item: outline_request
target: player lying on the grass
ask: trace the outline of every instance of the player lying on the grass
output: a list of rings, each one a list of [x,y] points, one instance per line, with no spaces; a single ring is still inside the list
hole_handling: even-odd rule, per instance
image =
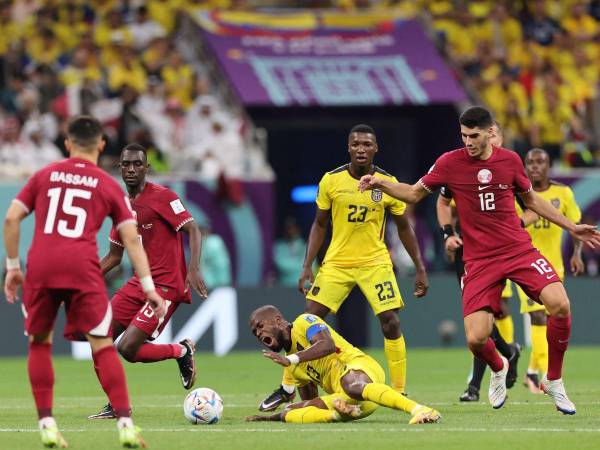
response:
[[[8,302],[13,303],[17,298],[17,288],[23,284],[23,310],[25,318],[25,330],[29,340],[28,374],[38,414],[42,443],[47,447],[67,447],[53,417],[54,371],[52,363],[52,342],[55,323],[59,308],[64,302],[66,313],[65,338],[72,340],[83,334],[89,342],[98,380],[114,408],[121,445],[131,448],[146,447],[138,428],[133,425],[124,370],[113,344],[110,329],[112,313],[98,259],[96,236],[106,216],[111,217],[139,278],[141,287],[154,315],[162,319],[166,311],[165,303],[155,289],[147,257],[138,237],[136,223],[126,197],[116,181],[96,164],[105,145],[101,124],[93,117],[79,116],[69,122],[65,145],[70,155],[68,159],[50,164],[34,174],[12,202],[4,222],[4,241],[7,258],[7,273],[5,283],[5,294]],[[21,222],[32,212],[35,216],[35,232],[28,255],[25,279],[20,268],[18,253]]]
[[[409,399],[385,384],[385,374],[382,368],[375,360],[347,342],[319,317],[311,314],[300,314],[293,323],[288,323],[275,306],[267,305],[254,311],[250,317],[251,332],[272,351],[264,351],[264,356],[284,367],[289,367],[289,372],[293,377],[303,401],[287,406],[283,412],[267,416],[249,416],[246,421],[279,421],[291,423],[321,423],[360,419],[369,415],[380,405],[407,412],[412,415],[409,424],[438,422],[441,418],[440,412]],[[329,394],[319,398],[317,385]],[[285,356],[279,353],[282,349],[286,352]]]
[[[490,112],[480,107],[471,107],[460,116],[460,131],[465,147],[442,154],[428,173],[413,185],[392,182],[369,175],[362,176],[358,188],[362,190],[378,189],[396,198],[415,204],[441,186],[447,186],[453,193],[463,234],[465,269],[462,294],[464,323],[468,346],[474,355],[484,360],[492,370],[488,395],[493,408],[501,408],[506,400],[506,381],[508,361],[497,353],[491,335],[494,314],[498,312],[503,282],[508,278],[521,286],[531,299],[544,305],[549,313],[547,335],[549,349],[548,372],[541,389],[553,398],[557,409],[566,414],[575,414],[576,408],[567,395],[562,378],[563,359],[568,346],[571,328],[570,302],[559,276],[548,260],[532,245],[530,237],[522,227],[514,206],[514,194],[520,195],[528,209],[571,233],[574,238],[584,241],[592,247],[600,247],[600,232],[593,226],[573,223],[533,190],[531,182],[526,175],[520,158],[515,152],[494,146],[489,142],[493,121]]]
[[[324,318],[330,312],[336,313],[345,301],[354,286],[358,286],[379,321],[384,340],[384,352],[390,375],[390,385],[399,392],[405,392],[407,356],[405,340],[400,326],[399,311],[405,306],[397,283],[389,251],[384,243],[385,219],[391,217],[395,223],[398,235],[415,266],[414,295],[418,298],[427,294],[428,280],[415,233],[405,213],[407,205],[380,192],[362,193],[355,190],[356,182],[363,175],[368,174],[391,181],[397,179],[373,163],[379,148],[375,132],[370,126],[362,124],[353,127],[348,135],[347,146],[350,162],[324,175],[319,184],[315,217],[308,240],[306,254],[297,288],[306,296],[305,312]],[[261,402],[259,411],[270,411],[295,398],[295,388],[293,379],[285,369],[281,386]],[[332,230],[332,237],[322,265],[315,279],[311,268],[324,242],[330,222]]]
[[[150,363],[170,359],[177,361],[183,387],[188,390],[193,386],[196,375],[196,367],[194,358],[195,346],[191,340],[185,339],[177,344],[154,344],[150,342],[159,336],[180,304],[191,302],[191,287],[204,299],[208,293],[199,272],[200,268],[201,234],[193,218],[173,191],[163,186],[146,180],[149,167],[145,148],[138,144],[129,144],[122,150],[120,158],[121,175],[126,187],[133,210],[138,222],[138,233],[148,257],[152,274],[156,284],[165,300],[167,311],[163,318],[157,318],[147,303],[146,297],[136,276],[131,277],[126,284],[114,294],[111,303],[113,314],[112,327],[114,340],[121,336],[117,347],[120,354],[129,362]],[[103,275],[121,263],[125,247],[114,227],[110,234],[110,251],[100,262]],[[91,419],[106,419],[117,418],[110,402],[98,413],[87,417]],[[190,253],[189,268],[186,264],[182,232],[189,236]]]

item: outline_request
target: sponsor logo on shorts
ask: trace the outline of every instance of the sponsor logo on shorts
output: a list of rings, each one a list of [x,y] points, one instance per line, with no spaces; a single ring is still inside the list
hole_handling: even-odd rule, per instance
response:
[[[551,203],[555,208],[559,209],[560,207],[560,199],[556,198],[555,199],[551,199]]]
[[[555,277],[557,275],[555,274],[551,275],[547,275],[546,278],[549,280]]]
[[[477,178],[480,183],[484,183],[486,184],[491,182],[492,178],[492,174],[490,170],[486,169],[482,169],[477,173]]]
[[[316,286],[314,286],[311,291],[312,295],[313,295],[317,296],[320,291],[320,287]]]
[[[375,202],[380,202],[382,199],[382,191],[377,189],[375,189],[371,191],[371,199]]]

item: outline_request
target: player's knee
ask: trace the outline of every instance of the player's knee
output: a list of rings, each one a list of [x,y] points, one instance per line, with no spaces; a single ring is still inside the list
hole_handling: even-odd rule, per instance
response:
[[[546,305],[546,308],[551,316],[564,317],[568,317],[570,314],[570,302],[566,296],[559,300]]]
[[[379,316],[382,332],[385,338],[390,339],[396,339],[401,336],[400,321],[397,313],[390,311],[381,314]]]
[[[485,336],[479,333],[472,332],[466,335],[467,344],[470,350],[473,352],[479,351],[486,343],[489,336]]]
[[[136,355],[138,350],[137,346],[131,344],[123,340],[118,343],[117,349],[120,355],[127,361],[131,363],[135,362]]]
[[[545,311],[535,311],[530,313],[531,323],[531,325],[538,326],[542,326],[547,324],[547,317]]]

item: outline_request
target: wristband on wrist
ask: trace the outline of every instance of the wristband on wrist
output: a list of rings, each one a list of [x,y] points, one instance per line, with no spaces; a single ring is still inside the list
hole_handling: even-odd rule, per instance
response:
[[[149,292],[155,291],[155,286],[151,275],[146,276],[139,279],[141,286],[144,292],[148,293]]]
[[[448,224],[446,225],[445,225],[441,228],[441,232],[443,239],[444,243],[449,237],[454,235],[454,231],[452,225]]]
[[[20,269],[20,260],[18,256],[14,258],[6,257],[6,270],[16,270]]]
[[[287,358],[291,365],[297,365],[300,361],[300,359],[298,355],[296,354],[292,354],[290,355],[286,355],[286,360]]]

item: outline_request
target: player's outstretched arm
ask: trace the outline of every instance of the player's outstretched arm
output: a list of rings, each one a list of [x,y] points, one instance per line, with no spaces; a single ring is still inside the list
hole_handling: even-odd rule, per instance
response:
[[[317,255],[323,244],[331,214],[330,210],[322,210],[317,207],[315,218],[312,224],[308,240],[305,258],[303,265],[301,274],[298,283],[298,290],[304,294],[308,293],[307,283],[311,286],[314,280],[314,275],[312,269],[312,265]]]
[[[403,244],[415,266],[416,271],[415,278],[414,295],[418,298],[426,296],[429,285],[426,269],[421,254],[416,235],[409,221],[405,215],[392,215],[397,226],[398,234]]]
[[[28,214],[25,209],[15,202],[13,202],[7,211],[4,223],[3,233],[6,258],[6,266],[7,272],[5,280],[4,289],[5,296],[8,302],[13,303],[18,299],[17,292],[18,288],[22,285],[24,277],[20,265],[20,261],[18,252],[19,248],[20,232],[20,223]]]
[[[141,240],[138,237],[137,226],[132,223],[125,223],[119,229],[120,238],[124,245],[143,289],[147,296],[148,301],[154,312],[158,318],[164,317],[166,310],[166,306],[163,299],[158,294],[155,289],[150,270],[147,256],[142,246]]]
[[[404,183],[394,182],[382,179],[373,175],[364,175],[359,182],[359,189],[362,193],[366,190],[378,189],[391,196],[407,203],[417,203],[430,193],[419,183],[411,185]]]
[[[109,252],[105,256],[101,258],[100,263],[101,270],[103,275],[107,273],[115,267],[121,264],[124,252],[124,247],[118,245],[112,242],[110,242]]]
[[[192,287],[203,299],[207,298],[208,292],[204,281],[200,273],[200,262],[202,238],[200,230],[194,220],[186,223],[182,226],[181,230],[185,232],[189,237],[190,255],[186,279],[186,288]]]
[[[582,241],[592,248],[600,247],[600,233],[596,226],[583,224],[575,224],[567,218],[543,198],[533,191],[521,194],[523,200],[527,208],[531,210],[555,224],[568,231],[574,238]]]

